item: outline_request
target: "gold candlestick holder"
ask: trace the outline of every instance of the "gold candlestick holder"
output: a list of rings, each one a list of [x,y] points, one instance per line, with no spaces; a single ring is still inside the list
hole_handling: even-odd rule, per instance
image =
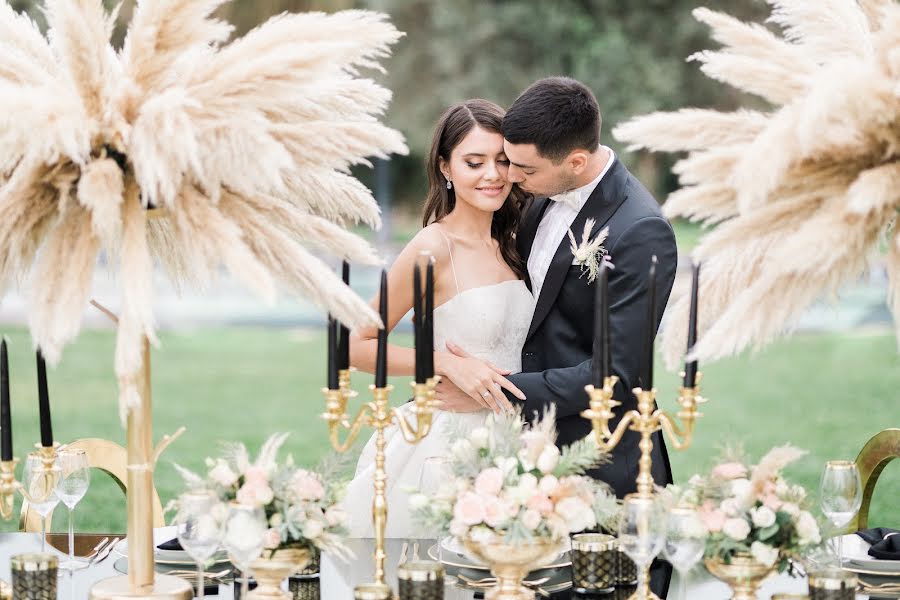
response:
[[[353,445],[364,425],[375,429],[375,460],[373,514],[373,521],[375,533],[375,567],[374,582],[359,586],[355,589],[376,592],[383,595],[389,595],[391,591],[385,580],[385,531],[388,514],[386,491],[387,475],[385,469],[385,444],[384,429],[396,423],[405,441],[411,444],[417,444],[430,433],[434,408],[435,389],[440,377],[434,376],[425,383],[412,383],[414,398],[411,411],[415,417],[415,423],[411,423],[398,409],[389,407],[389,397],[394,386],[379,387],[369,386],[374,399],[362,406],[351,422],[346,411],[348,401],[358,395],[352,390],[350,382],[351,371],[347,369],[339,371],[339,389],[322,389],[326,402],[326,412],[321,416],[328,424],[331,445],[338,452],[344,453]],[[339,441],[342,430],[347,432],[344,441]]]
[[[612,451],[619,443],[628,429],[642,435],[639,444],[641,454],[637,479],[637,495],[652,498],[655,483],[651,475],[652,459],[651,454],[653,447],[652,434],[662,430],[677,450],[687,449],[692,443],[696,420],[702,416],[697,407],[707,401],[700,394],[700,381],[703,374],[697,373],[695,388],[680,387],[678,401],[681,408],[674,417],[668,413],[655,407],[656,389],[645,390],[639,387],[632,389],[638,401],[636,410],[630,410],[625,413],[614,430],[610,430],[609,423],[616,415],[614,409],[622,403],[613,399],[614,388],[618,380],[617,376],[605,377],[603,387],[598,389],[588,384],[585,389],[590,399],[589,408],[581,413],[582,417],[591,420],[596,443],[606,452]],[[649,563],[645,567],[644,589],[636,591],[629,600],[659,600],[649,589]]]
[[[34,444],[37,449],[36,454],[41,458],[42,474],[30,490],[26,490],[24,486],[16,479],[15,472],[19,460],[15,457],[7,461],[0,461],[0,518],[7,521],[12,519],[13,515],[15,496],[17,492],[22,494],[23,498],[30,504],[39,504],[45,501],[54,492],[60,472],[55,466],[59,444],[55,442],[52,446],[45,447],[39,444]],[[40,490],[39,495],[35,495],[36,490]]]

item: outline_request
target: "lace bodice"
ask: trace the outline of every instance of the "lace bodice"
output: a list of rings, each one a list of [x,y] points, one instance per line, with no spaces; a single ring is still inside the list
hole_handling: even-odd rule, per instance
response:
[[[535,303],[534,298],[522,280],[511,280],[500,283],[463,290],[446,302],[434,309],[434,347],[436,351],[446,351],[446,342],[451,341],[476,357],[490,362],[501,368],[516,372],[521,371],[521,351],[530,325]]]

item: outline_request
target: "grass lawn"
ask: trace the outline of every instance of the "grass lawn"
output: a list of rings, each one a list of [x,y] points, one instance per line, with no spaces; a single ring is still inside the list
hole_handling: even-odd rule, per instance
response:
[[[705,368],[704,395],[709,398],[691,450],[671,453],[677,480],[710,466],[722,444],[742,444],[754,459],[773,445],[791,442],[810,451],[810,455],[793,467],[789,474],[815,492],[824,460],[854,457],[865,441],[880,429],[900,426],[897,408],[900,377],[895,339],[888,335],[800,336],[774,345],[758,355],[726,360]],[[201,470],[204,457],[217,452],[217,441],[240,440],[254,449],[273,431],[292,431],[287,448],[301,464],[314,464],[328,449],[325,424],[318,418],[324,405],[319,390],[324,382],[324,336],[319,332],[277,329],[222,328],[162,333],[162,348],[153,354],[155,439],[184,425],[189,429],[163,456],[156,473],[156,483],[164,503],[182,488],[171,462]],[[124,443],[124,432],[118,421],[115,380],[112,374],[113,332],[87,330],[66,351],[60,366],[49,374],[55,437],[62,442],[85,437],[101,437]],[[35,366],[27,331],[19,329],[4,332],[10,339],[11,385],[15,453],[21,459],[38,438]],[[77,529],[93,531],[124,531],[125,499],[107,477],[96,471],[88,495],[77,510]],[[900,526],[896,498],[900,497],[900,463],[888,466],[873,499],[872,524]],[[660,370],[658,385],[662,407],[673,411],[677,378]],[[53,530],[65,531],[65,510],[60,508],[54,518]],[[405,398],[407,380],[397,380],[397,399]],[[361,391],[370,379],[359,376],[357,386]],[[3,530],[14,530],[16,522],[2,523]],[[409,337],[398,336],[399,343],[409,343]]]

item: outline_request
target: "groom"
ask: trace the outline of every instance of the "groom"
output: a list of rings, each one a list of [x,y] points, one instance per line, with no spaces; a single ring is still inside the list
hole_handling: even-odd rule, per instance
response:
[[[587,87],[571,78],[553,77],[537,81],[521,94],[506,114],[502,126],[510,180],[537,198],[527,210],[517,235],[518,250],[527,264],[528,283],[537,303],[522,352],[522,371],[507,378],[528,397],[524,402],[507,393],[510,403],[521,403],[526,419],[554,404],[557,412],[558,445],[567,445],[591,433],[591,423],[579,414],[589,406],[584,387],[590,383],[595,287],[574,261],[567,232],[570,228],[580,243],[586,220],[594,219],[591,238],[607,226],[610,232],[603,245],[615,267],[609,274],[610,337],[613,373],[620,378],[613,397],[623,404],[616,409],[617,419],[609,425],[614,429],[621,415],[637,406],[632,389],[647,382],[639,381],[648,306],[648,274],[653,254],[658,258],[657,281],[658,316],[652,326],[657,329],[673,283],[678,258],[673,230],[661,213],[657,201],[600,140],[601,115],[595,97]],[[620,497],[636,490],[640,435],[629,430],[612,453],[612,461],[590,472],[591,476],[609,483]],[[658,484],[671,483],[671,472],[663,440],[658,433],[653,435],[652,474]]]

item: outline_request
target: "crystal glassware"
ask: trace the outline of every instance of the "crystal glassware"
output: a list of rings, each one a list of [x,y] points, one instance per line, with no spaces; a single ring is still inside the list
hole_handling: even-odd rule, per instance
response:
[[[679,587],[677,598],[686,599],[686,575],[697,563],[702,557],[704,553],[707,535],[707,531],[700,519],[696,510],[690,507],[677,506],[669,510],[667,517],[666,538],[664,549],[665,556],[679,574]]]
[[[175,523],[178,529],[177,538],[182,548],[197,564],[197,597],[204,597],[204,567],[206,562],[215,553],[219,546],[222,538],[222,527],[216,518],[216,507],[220,501],[216,494],[211,491],[198,490],[185,493],[179,497],[177,514],[175,519]]]
[[[56,492],[56,483],[60,475],[60,467],[55,463],[49,468],[45,467],[44,458],[38,453],[30,453],[26,458],[22,484],[28,497],[29,505],[41,518],[41,553],[46,552],[46,519],[60,501]]]
[[[248,588],[250,564],[261,555],[264,547],[264,538],[266,531],[266,519],[262,508],[235,503],[231,503],[228,508],[222,539],[222,544],[226,550],[233,565],[237,567],[242,573],[242,598],[247,598]]]
[[[843,555],[842,528],[849,524],[860,508],[862,499],[862,486],[859,473],[855,462],[843,460],[827,461],[822,477],[820,487],[820,505],[823,513],[837,530],[837,551],[839,567],[843,568]]]
[[[660,552],[664,546],[666,533],[666,514],[655,497],[636,494],[630,494],[623,500],[622,516],[619,532],[620,547],[636,564],[638,571],[638,584],[635,596],[641,600],[647,600],[654,597],[649,589],[649,568],[652,561]]]
[[[69,556],[68,560],[60,564],[59,568],[65,570],[76,570],[87,566],[89,562],[76,559],[74,555],[74,515],[75,507],[86,494],[90,481],[90,466],[86,451],[79,449],[63,449],[58,452],[57,463],[60,469],[59,477],[56,484],[56,494],[58,498],[68,509],[68,534]]]

